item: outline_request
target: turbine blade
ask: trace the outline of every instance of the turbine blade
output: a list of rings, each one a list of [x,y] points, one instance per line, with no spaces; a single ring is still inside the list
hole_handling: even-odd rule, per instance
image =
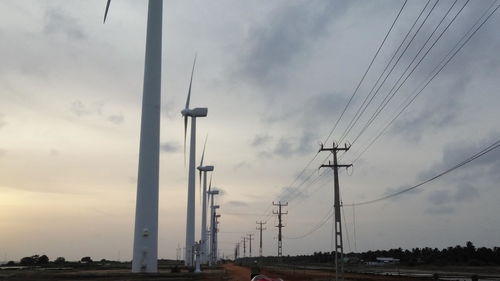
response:
[[[184,164],[186,167],[186,141],[187,131],[188,121],[188,117],[186,116],[184,116]]]
[[[208,133],[205,139],[203,150],[203,151],[200,163],[200,167],[203,166],[203,163],[205,151],[208,135]]]
[[[106,6],[104,18],[103,23],[105,23],[107,16],[111,0],[108,0]]]
[[[213,171],[210,175],[210,179],[208,191],[210,192],[211,190],[212,183],[212,179]]]
[[[188,109],[189,109],[190,100],[192,85],[193,78],[194,72],[196,61],[197,56],[195,53],[195,56],[193,64],[191,76],[190,81],[188,92],[187,101],[186,99],[186,104],[185,108]]]
[[[203,190],[202,185],[202,172],[200,169],[199,174],[200,190],[200,206],[202,203]]]

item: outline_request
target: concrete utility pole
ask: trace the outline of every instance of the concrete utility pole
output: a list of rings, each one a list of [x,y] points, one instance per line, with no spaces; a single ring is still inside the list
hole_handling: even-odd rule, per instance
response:
[[[253,240],[255,239],[251,237],[255,234],[248,234],[249,246],[249,257],[252,257],[252,240]]]
[[[179,261],[181,257],[181,249],[179,245],[178,244],[176,251],[176,255],[177,261]]]
[[[243,242],[243,257],[246,257],[246,239],[248,239],[244,236],[243,238],[242,236]]]
[[[346,165],[338,164],[337,155],[337,151],[347,151],[351,148],[346,145],[342,148],[337,146],[334,142],[332,148],[324,148],[323,143],[321,146],[319,151],[330,151],[333,155],[333,164],[329,161],[329,165],[322,164],[319,168],[331,168],[334,173],[334,199],[335,239],[335,280],[338,281],[340,272],[341,280],[344,280],[343,252],[342,226],[341,221],[340,198],[338,171],[338,167],[343,167],[347,168],[352,166],[352,164]]]
[[[256,229],[260,231],[259,251],[259,255],[261,258],[263,253],[262,238],[262,231],[266,229],[267,228],[263,228],[263,224],[266,224],[266,222],[265,222],[259,221],[261,222],[257,222],[255,223],[259,225]]]
[[[282,203],[280,202],[276,203],[272,202],[274,206],[278,206],[278,211],[274,211],[273,209],[273,214],[279,215],[278,216],[278,225],[275,227],[278,227],[278,256],[279,258],[282,257],[282,229],[284,226],[282,223],[282,215],[285,215],[289,213],[287,212],[282,212],[282,207],[287,206],[288,206],[288,202],[286,203]]]

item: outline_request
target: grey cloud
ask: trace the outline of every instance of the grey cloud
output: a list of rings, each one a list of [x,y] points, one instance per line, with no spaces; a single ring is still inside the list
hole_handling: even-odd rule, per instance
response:
[[[420,179],[426,179],[439,173],[460,163],[466,159],[490,145],[496,141],[500,140],[500,132],[493,132],[487,137],[477,142],[471,142],[467,143],[463,142],[454,142],[447,145],[444,149],[441,161],[434,164],[428,169],[421,172],[418,177]],[[468,170],[469,172],[473,172],[478,179],[482,175],[486,175],[490,178],[496,179],[500,179],[500,176],[498,172],[500,169],[500,150],[498,148],[476,159],[470,164],[471,166]]]
[[[124,123],[124,116],[121,114],[103,114],[104,103],[100,101],[97,101],[89,103],[85,103],[80,100],[76,100],[71,104],[70,111],[78,117],[83,117],[96,116],[105,120],[115,125],[119,125]]]
[[[429,202],[430,202],[435,205],[442,205],[442,204],[450,202],[452,199],[452,198],[449,191],[447,190],[435,190],[431,192],[431,193],[428,197]]]
[[[271,153],[267,152],[260,152],[258,156],[265,157],[271,157],[275,155],[281,157],[288,158],[295,155],[300,155],[305,154],[311,152],[312,145],[311,145],[316,138],[316,134],[303,133],[299,138],[281,138],[275,146]]]
[[[450,206],[433,206],[426,209],[426,213],[433,215],[443,215],[450,214],[456,211],[455,208],[454,208]]]
[[[488,22],[467,44],[438,76],[422,94],[422,96],[431,94],[429,88],[435,89],[432,93],[432,98],[421,99],[421,105],[417,107],[416,112],[410,115],[406,114],[392,126],[389,133],[400,135],[406,139],[417,142],[427,133],[458,124],[464,108],[467,104],[463,102],[463,96],[467,95],[469,84],[477,80],[476,78],[497,72],[500,67],[500,57],[488,55],[500,48],[500,39],[497,35],[497,30],[488,26],[492,22]],[[427,56],[400,92],[411,92],[419,84],[427,79],[430,72],[443,58],[490,4],[486,1],[482,3],[478,2],[468,6]],[[433,24],[423,28],[421,34],[413,44],[419,47],[432,31]],[[451,4],[443,2],[438,7],[439,13],[432,14],[437,20]],[[401,64],[406,66],[417,50],[412,50],[409,55],[403,57]]]
[[[449,99],[446,96],[446,101],[443,99],[436,101],[427,103],[423,110],[414,116],[407,117],[396,122],[391,128],[390,133],[399,135],[410,141],[419,142],[423,136],[431,130],[435,130],[456,124],[457,124],[457,118],[460,113],[460,109],[456,99]]]
[[[279,194],[280,194],[280,200],[288,201],[289,200],[292,198],[301,198],[306,199],[304,198],[308,198],[311,196],[307,193],[307,189],[306,191],[300,189],[300,187],[298,187],[286,186],[282,188]]]
[[[344,1],[333,3],[332,1],[318,2],[301,1],[290,3],[284,8],[276,9],[266,20],[259,25],[253,27],[248,33],[245,44],[246,48],[243,52],[241,61],[238,65],[241,67],[239,71],[243,77],[259,84],[270,84],[275,83],[286,75],[287,71],[300,61],[298,57],[303,54],[304,50],[321,37],[325,33],[329,23],[333,20],[337,19],[347,7],[348,4]]]
[[[265,151],[259,151],[257,154],[258,157],[264,159],[268,158],[272,158],[273,156],[273,154],[269,152]]]
[[[112,123],[116,125],[119,125],[123,123],[124,121],[124,116],[120,114],[121,115],[112,115],[108,116],[107,120]]]
[[[294,150],[292,147],[291,143],[286,139],[285,138],[281,138],[278,142],[274,149],[274,154],[284,157],[289,157],[293,154]]]
[[[236,163],[233,167],[234,170],[238,170],[242,168],[250,167],[250,164],[249,163],[245,161],[241,161],[241,162]]]
[[[46,20],[43,29],[44,33],[49,35],[62,34],[68,38],[75,40],[81,40],[86,39],[86,35],[81,25],[77,21],[76,19],[61,11],[54,8],[50,8],[46,11],[45,16]]]
[[[70,110],[76,115],[80,117],[91,115],[95,114],[100,115],[102,114],[102,108],[104,104],[101,102],[95,102],[90,104],[86,104],[79,100],[75,100],[71,105],[71,106]]]
[[[267,144],[273,139],[270,135],[264,134],[262,135],[256,135],[251,143],[252,146],[254,147],[258,147],[263,146]]]
[[[181,151],[181,145],[176,142],[163,142],[160,147],[162,152],[173,153],[173,152],[177,152]]]
[[[245,207],[249,206],[246,202],[234,200],[227,202],[224,203],[224,206],[233,207]]]
[[[469,184],[465,183],[458,186],[453,198],[456,202],[467,201],[472,200],[479,197],[479,192],[477,188]]]
[[[318,144],[323,141],[320,137],[320,130],[326,136],[329,131],[333,126],[341,111],[345,105],[346,99],[342,94],[335,92],[326,92],[310,97],[304,102],[299,104],[295,103],[283,112],[276,112],[272,115],[265,118],[262,122],[283,123],[288,125],[292,122],[295,134],[286,136],[279,139],[272,150],[259,152],[259,157],[269,157],[273,156],[288,157],[296,155],[300,155],[314,151],[318,148]]]
[[[444,190],[433,190],[428,196],[428,200],[432,205],[426,210],[428,213],[437,214],[450,213],[455,209],[449,204],[453,204],[473,200],[479,196],[479,192],[477,189],[466,183]]]

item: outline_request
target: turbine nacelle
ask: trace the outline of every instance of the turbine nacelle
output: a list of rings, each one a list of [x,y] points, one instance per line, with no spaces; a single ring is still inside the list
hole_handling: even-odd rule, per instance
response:
[[[207,192],[209,193],[207,194],[212,195],[218,195],[219,194],[219,190],[211,190]]]
[[[181,111],[181,114],[186,117],[206,117],[208,112],[208,108],[196,108],[192,109],[186,108]]]
[[[198,166],[197,169],[201,172],[210,172],[214,171],[214,166]]]

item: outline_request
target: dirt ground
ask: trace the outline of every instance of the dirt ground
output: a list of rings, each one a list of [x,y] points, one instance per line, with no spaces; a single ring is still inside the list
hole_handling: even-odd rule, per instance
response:
[[[20,271],[0,270],[0,281],[6,280],[13,281],[67,281],[80,280],[90,281],[94,280],[105,281],[133,281],[137,280],[146,281],[250,281],[250,268],[228,263],[216,269],[203,270],[203,273],[190,273],[186,272],[176,273],[171,273],[168,271],[162,271],[156,274],[133,274],[128,270],[86,270],[50,271],[24,270]],[[280,278],[286,281],[330,281],[335,279],[331,272],[317,270],[289,269],[267,267],[262,269],[261,273],[271,278]],[[422,278],[398,276],[389,276],[370,274],[363,274],[347,273],[344,280],[354,281],[430,281],[430,278]]]
[[[334,275],[328,272],[313,270],[291,270],[269,269],[264,268],[261,273],[271,278],[280,278],[286,281],[321,281],[334,280]],[[419,281],[423,280],[430,281],[428,279],[393,276],[385,276],[369,274],[355,274],[349,273],[345,275],[345,280],[358,281]],[[235,265],[236,264],[226,264],[224,267],[227,277],[229,281],[250,281],[250,272],[249,268]]]

